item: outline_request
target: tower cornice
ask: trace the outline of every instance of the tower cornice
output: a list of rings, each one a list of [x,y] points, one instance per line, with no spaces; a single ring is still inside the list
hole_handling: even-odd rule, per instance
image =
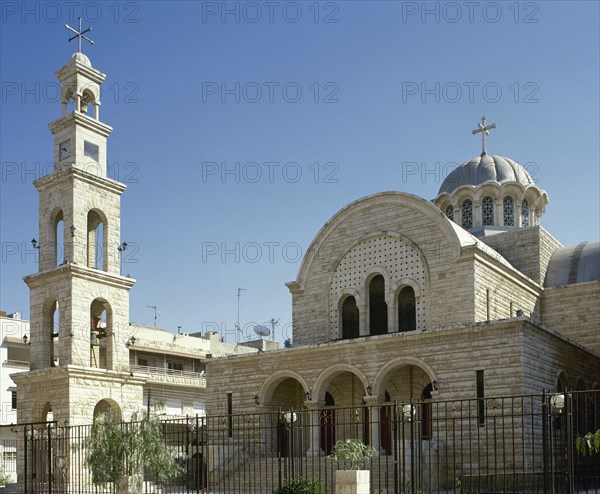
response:
[[[56,77],[61,81],[71,76],[76,73],[82,74],[89,79],[98,84],[102,84],[106,78],[107,75],[94,68],[85,64],[80,61],[75,59],[70,59],[72,60],[55,72]]]
[[[37,179],[33,183],[37,190],[41,192],[48,187],[62,181],[71,180],[78,180],[104,190],[108,192],[120,195],[126,190],[127,186],[124,184],[115,180],[97,175],[78,168],[74,165],[70,165],[56,172]]]
[[[79,264],[70,263],[51,269],[26,276],[22,280],[31,288],[48,284],[67,275],[73,278],[100,283],[109,286],[129,290],[133,287],[136,281],[135,279],[84,266]]]
[[[52,133],[56,134],[60,131],[72,125],[78,125],[86,129],[96,133],[104,137],[108,137],[112,131],[112,127],[86,115],[79,112],[74,111],[60,118],[49,123],[48,126]]]

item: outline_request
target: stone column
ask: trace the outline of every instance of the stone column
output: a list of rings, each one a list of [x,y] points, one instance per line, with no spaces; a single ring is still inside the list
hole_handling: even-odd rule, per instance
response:
[[[480,202],[475,203],[475,201],[473,201],[472,211],[473,213],[473,228],[479,227],[482,226],[482,206]]]
[[[366,303],[361,305],[359,312],[359,336],[369,336],[369,330],[367,322],[368,312],[368,307]]]
[[[305,401],[304,405],[309,412],[310,416],[310,427],[309,442],[308,455],[316,457],[324,455],[324,453],[320,446],[320,410],[326,405],[323,402]]]
[[[494,200],[494,224],[498,226],[502,226],[504,224],[503,221],[503,205],[502,200]]]
[[[370,442],[370,444],[375,450],[379,451],[381,450],[380,431],[380,402],[378,396],[365,396],[364,399],[369,411]]]

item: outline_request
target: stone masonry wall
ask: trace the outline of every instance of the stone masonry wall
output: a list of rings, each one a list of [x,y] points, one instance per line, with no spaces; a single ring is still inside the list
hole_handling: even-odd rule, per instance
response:
[[[600,281],[594,281],[585,283],[545,289],[542,298],[542,321],[545,326],[552,328],[562,335],[578,343],[600,355],[600,313],[598,309],[600,298]]]

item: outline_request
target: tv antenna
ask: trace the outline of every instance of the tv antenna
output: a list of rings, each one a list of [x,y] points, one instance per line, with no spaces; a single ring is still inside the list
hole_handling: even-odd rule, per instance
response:
[[[239,343],[239,334],[241,333],[240,320],[240,302],[241,292],[247,290],[242,288],[238,288],[237,291],[237,313],[236,334],[236,344]]]
[[[271,330],[267,327],[263,325],[258,325],[254,326],[254,331],[257,335],[261,337],[268,336],[271,334]]]
[[[271,325],[271,337],[272,341],[274,341],[275,335],[275,326],[278,325],[279,325],[280,318],[279,318],[276,320],[273,318],[269,321]]]
[[[158,326],[157,325],[157,320],[160,315],[160,312],[156,306],[145,306],[154,310],[154,327]]]

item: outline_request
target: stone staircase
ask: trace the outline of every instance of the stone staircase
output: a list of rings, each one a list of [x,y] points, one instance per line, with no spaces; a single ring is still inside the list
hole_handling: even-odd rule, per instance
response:
[[[288,479],[299,477],[319,478],[326,487],[326,493],[333,493],[335,484],[335,470],[340,469],[349,469],[349,465],[337,464],[327,460],[323,457],[305,457],[292,459],[288,458],[266,457],[251,457],[247,455],[244,462],[238,457],[234,468],[227,469],[209,477],[209,493],[224,493],[269,494],[273,492]],[[393,458],[389,456],[379,456],[363,468],[371,471],[371,479],[372,491],[376,494],[384,494],[393,493],[394,467]]]

